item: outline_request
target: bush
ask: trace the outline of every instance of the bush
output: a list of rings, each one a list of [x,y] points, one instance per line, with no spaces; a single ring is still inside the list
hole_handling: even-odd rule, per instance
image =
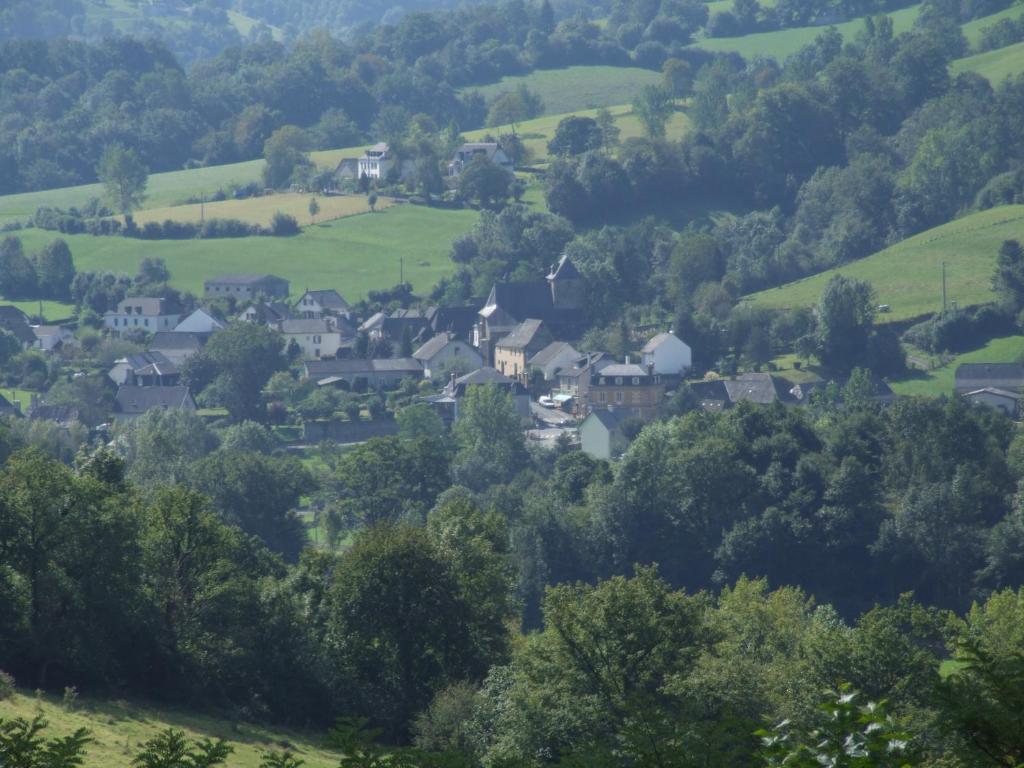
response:
[[[258,225],[253,225],[237,219],[221,219],[215,218],[204,221],[199,231],[199,237],[204,239],[244,237],[263,234],[262,228]]]
[[[297,220],[293,217],[279,211],[274,214],[271,225],[270,231],[273,236],[291,236],[299,234],[300,230]]]
[[[6,700],[14,695],[15,691],[15,680],[13,676],[6,672],[0,669],[0,701]]]
[[[997,306],[989,304],[970,310],[952,309],[938,313],[931,318],[909,328],[903,335],[903,340],[931,353],[936,353],[944,351],[959,352],[978,347],[984,340],[1013,332],[1015,319]]]

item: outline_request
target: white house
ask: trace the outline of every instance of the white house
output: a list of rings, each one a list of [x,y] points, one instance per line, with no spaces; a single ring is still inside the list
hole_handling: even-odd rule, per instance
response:
[[[50,351],[67,344],[75,344],[76,340],[73,332],[69,329],[63,326],[51,325],[38,325],[30,327],[36,339],[35,347],[44,351]]]
[[[384,178],[393,165],[393,161],[388,144],[381,142],[367,149],[358,160],[358,176],[374,179]]]
[[[115,311],[104,314],[104,326],[119,335],[129,330],[140,330],[153,333],[172,330],[177,326],[181,318],[179,309],[163,298],[147,297],[133,297],[122,300]]]
[[[345,299],[336,291],[332,290],[307,290],[294,305],[296,316],[306,319],[319,319],[326,315],[335,316],[342,316],[349,320],[351,316],[351,308]]]
[[[509,173],[513,173],[514,165],[512,161],[497,143],[493,142],[464,143],[455,153],[448,165],[448,176],[457,177],[475,158],[482,157],[494,163]]]
[[[284,336],[287,351],[293,340],[302,351],[303,359],[317,359],[323,357],[334,357],[342,345],[343,333],[336,320],[330,317],[317,319],[288,319],[279,321],[271,326]]]
[[[197,309],[178,323],[173,330],[176,332],[187,333],[210,334],[215,331],[224,329],[224,324],[202,309]]]
[[[578,429],[582,451],[596,458],[608,460],[619,457],[629,447],[630,441],[620,428],[627,413],[610,409],[597,409],[588,414],[581,423]]]
[[[470,344],[455,338],[451,333],[442,333],[434,336],[413,353],[413,358],[419,361],[423,366],[425,378],[438,378],[453,372],[458,376],[479,369],[483,363],[481,355]]]
[[[562,369],[572,366],[582,355],[567,342],[554,341],[533,355],[528,361],[528,365],[531,370],[539,370],[543,375],[545,381],[553,381]]]
[[[642,350],[642,363],[645,368],[652,365],[655,374],[664,375],[681,375],[692,366],[692,352],[689,346],[671,332],[660,333],[649,340]]]
[[[963,398],[970,403],[983,405],[1001,411],[1010,418],[1017,419],[1020,413],[1020,400],[1021,396],[1017,393],[994,387],[987,387],[962,394]]]

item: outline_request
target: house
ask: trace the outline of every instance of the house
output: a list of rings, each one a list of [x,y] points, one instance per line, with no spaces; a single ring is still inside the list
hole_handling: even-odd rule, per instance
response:
[[[483,361],[478,352],[466,342],[456,338],[452,333],[439,333],[422,345],[413,353],[413,357],[422,363],[425,378],[440,378],[454,371],[458,375],[466,374],[481,367]]]
[[[564,368],[571,365],[582,356],[568,342],[554,341],[534,354],[527,362],[529,369],[538,371],[542,374],[545,381],[555,381],[559,372]]]
[[[393,166],[394,161],[387,143],[382,142],[369,147],[357,161],[357,177],[366,177],[372,179],[378,179],[385,178]]]
[[[596,410],[611,407],[628,415],[649,419],[655,417],[664,397],[665,388],[660,377],[656,375],[650,367],[646,368],[630,362],[628,356],[625,364],[613,363],[591,373],[587,403],[590,410]]]
[[[336,168],[334,175],[336,180],[355,179],[359,178],[359,158],[342,158]]]
[[[595,352],[583,355],[562,368],[557,375],[557,389],[553,391],[552,397],[560,408],[567,409],[572,404],[572,410],[579,415],[585,413],[592,374],[615,363],[600,352]]]
[[[984,388],[965,393],[962,396],[965,400],[973,404],[982,405],[1001,411],[1006,415],[1015,420],[1020,417],[1020,404],[1021,394],[993,387]]]
[[[287,350],[293,342],[300,348],[303,358],[310,359],[325,357],[335,357],[344,337],[351,337],[355,335],[350,325],[342,318],[323,317],[319,319],[290,319],[278,321],[270,326],[283,335]]]
[[[401,341],[408,332],[408,338],[414,341],[422,338],[428,331],[430,324],[426,313],[418,309],[397,309],[389,315],[382,312],[376,313],[361,324],[358,330],[367,333],[371,339],[387,339],[395,342]]]
[[[260,301],[252,304],[241,311],[236,317],[236,321],[268,325],[284,320],[292,318],[292,310],[288,304],[281,302],[272,302],[268,303]]]
[[[71,405],[50,405],[35,402],[29,406],[28,418],[33,421],[46,421],[54,424],[63,429],[68,430],[81,424],[80,410],[76,407]]]
[[[119,421],[132,420],[154,409],[168,410],[177,409],[195,411],[196,405],[187,386],[141,386],[123,385],[118,388],[115,398],[115,418]]]
[[[954,387],[955,393],[960,395],[986,388],[1000,389],[1012,392],[1021,392],[1024,388],[1024,364],[1008,362],[1004,363],[967,363],[959,365],[955,372],[955,382]]]
[[[473,333],[473,345],[479,349],[486,362],[494,363],[494,351],[499,341],[527,318],[542,320],[554,338],[576,338],[584,327],[584,280],[567,256],[563,255],[543,281],[525,282],[498,282],[494,284],[483,308],[479,310]]]
[[[240,301],[250,300],[260,297],[272,299],[286,299],[290,291],[289,281],[273,275],[241,273],[227,273],[210,279],[204,282],[204,295],[208,298],[227,298],[232,297]]]
[[[692,367],[692,352],[689,346],[670,331],[666,333],[660,333],[651,338],[643,347],[641,362],[644,367],[653,365],[654,373],[663,376],[681,376]]]
[[[178,324],[181,317],[179,308],[167,299],[160,297],[130,297],[119,302],[116,310],[104,314],[104,326],[117,335],[130,330],[139,330],[151,333],[173,330]]]
[[[180,377],[180,372],[176,366],[160,352],[149,351],[141,353],[129,355],[116,361],[114,365],[108,373],[108,377],[117,385],[124,385],[152,387],[166,387],[178,385]]]
[[[778,402],[793,404],[796,400],[790,393],[791,386],[785,380],[775,377],[768,373],[751,372],[742,374],[733,379],[723,380],[730,404],[735,404],[741,402],[750,402],[760,404],[767,404]]]
[[[434,334],[447,333],[452,333],[455,337],[469,341],[472,337],[473,328],[477,318],[478,309],[474,306],[464,306],[460,307],[433,307],[426,310],[424,314],[428,321],[431,330]]]
[[[327,290],[307,290],[294,305],[295,315],[305,319],[319,319],[325,316],[340,316],[347,319],[351,319],[351,308],[345,299],[334,289]]]
[[[624,411],[613,409],[595,409],[581,422],[578,431],[582,451],[595,458],[609,460],[620,457],[628,448],[631,442],[621,427],[628,417]]]
[[[11,305],[2,305],[0,309],[0,330],[4,330],[10,333],[20,342],[22,349],[28,349],[36,345],[37,339],[29,324],[29,318],[23,311]]]
[[[223,323],[201,308],[196,310],[178,323],[173,330],[178,333],[211,334],[216,331],[221,330],[225,327]]]
[[[542,320],[530,318],[523,321],[497,343],[495,350],[495,368],[506,375],[526,380],[529,374],[528,360],[551,343],[553,339]]]
[[[63,326],[53,325],[37,325],[35,326],[30,326],[35,338],[35,347],[48,352],[62,347],[67,344],[76,344],[77,341],[74,334],[70,329]]]
[[[514,172],[514,164],[498,143],[492,142],[465,143],[456,150],[454,155],[448,165],[448,176],[457,177],[476,158],[481,157],[497,165],[505,170],[510,174]]]
[[[206,339],[206,334],[176,331],[167,332],[157,332],[149,342],[149,352],[161,354],[174,365],[180,368],[185,361],[200,351]]]
[[[474,387],[483,386],[495,386],[507,392],[512,398],[515,410],[520,416],[524,426],[532,422],[531,410],[529,393],[521,383],[490,367],[483,367],[460,377],[453,375],[441,394],[428,397],[423,400],[431,405],[448,424],[458,420],[460,413],[460,405],[469,390]]]
[[[315,381],[319,386],[332,386],[357,390],[394,388],[407,378],[423,379],[423,368],[420,361],[412,358],[368,359],[325,359],[304,362],[304,378]]]

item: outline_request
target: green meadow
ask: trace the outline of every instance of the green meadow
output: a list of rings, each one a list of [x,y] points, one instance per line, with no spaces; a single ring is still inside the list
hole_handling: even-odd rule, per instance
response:
[[[1024,336],[1014,335],[989,340],[983,347],[955,356],[947,363],[928,371],[917,371],[914,376],[903,380],[889,382],[896,394],[930,396],[949,395],[953,393],[956,368],[961,364],[968,363],[1014,362],[1024,357]]]
[[[973,71],[988,79],[994,86],[1008,77],[1013,77],[1024,72],[1024,41],[1016,44],[967,57],[954,61],[951,66],[951,71],[954,75],[967,71]]]
[[[452,240],[470,229],[479,214],[471,210],[450,211],[402,204],[373,214],[364,214],[304,228],[298,236],[282,238],[266,237],[204,240],[200,239],[149,241],[123,237],[63,236],[70,246],[77,271],[110,271],[134,274],[143,256],[163,257],[171,271],[173,286],[201,295],[204,279],[226,272],[274,273],[290,280],[294,294],[307,288],[330,287],[338,289],[350,302],[366,296],[369,290],[389,287],[400,282],[400,261],[404,259],[404,276],[417,292],[427,292],[440,278],[454,271],[449,256]],[[31,229],[19,232],[27,251],[38,249],[59,234],[53,232]]]
[[[644,85],[661,83],[662,78],[659,72],[633,67],[593,66],[575,66],[562,69],[536,71],[527,75],[504,78],[497,83],[465,89],[479,91],[489,102],[504,92],[512,91],[522,83],[542,98],[545,108],[544,115],[574,112],[628,103]]]
[[[272,729],[235,721],[223,720],[194,713],[120,701],[104,701],[81,698],[71,708],[65,707],[59,698],[49,695],[37,697],[18,694],[0,702],[0,718],[7,719],[21,717],[30,720],[39,713],[49,724],[45,734],[50,737],[69,735],[80,728],[86,728],[94,740],[87,748],[84,768],[128,768],[142,743],[169,727],[183,731],[192,739],[225,739],[235,750],[227,763],[233,768],[258,768],[262,754],[270,750],[283,751],[286,747],[304,762],[304,768],[332,768],[338,765],[340,754],[324,748],[322,737],[280,729]]]
[[[965,307],[993,300],[991,277],[999,247],[1006,239],[1024,239],[1024,205],[1010,205],[976,213],[924,232],[867,257],[795,282],[749,295],[746,300],[757,307],[788,308],[811,306],[816,303],[827,281],[836,273],[869,281],[875,288],[878,304],[890,304],[891,312],[877,316],[880,322],[890,322],[934,313],[942,308],[942,263],[946,263],[947,298]]]
[[[968,42],[971,46],[975,46],[980,42],[983,32],[989,27],[994,25],[1004,19],[1018,19],[1024,12],[1024,6],[1016,4],[997,13],[973,20],[962,25],[963,32]]]

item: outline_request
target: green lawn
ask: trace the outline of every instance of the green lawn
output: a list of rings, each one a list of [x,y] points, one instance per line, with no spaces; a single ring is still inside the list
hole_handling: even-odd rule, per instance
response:
[[[726,52],[735,51],[748,58],[759,55],[776,58],[780,62],[806,45],[814,42],[815,38],[828,28],[825,26],[810,26],[759,33],[730,38],[712,38],[699,41],[693,45],[702,49],[715,52]],[[919,12],[919,6],[913,6],[887,14],[893,18],[894,33],[898,34],[910,29]],[[848,40],[852,40],[855,35],[863,29],[864,19],[856,19],[835,25],[836,29]]]
[[[843,266],[779,287],[752,294],[745,299],[756,305],[771,308],[789,308],[815,305],[830,276],[839,273],[871,282],[876,291],[878,303],[891,305],[891,312],[877,316],[880,322],[891,322],[933,313],[941,309],[942,301],[941,263],[947,262],[947,291],[949,300],[967,306],[992,301],[991,276],[999,246],[1006,239],[1024,239],[1024,204],[1000,207],[971,215],[924,232],[878,253]]]
[[[893,390],[900,395],[920,395],[927,396],[952,395],[954,388],[954,378],[956,369],[961,363],[1016,362],[1024,353],[1024,336],[1018,335],[993,339],[980,348],[955,356],[950,362],[943,366],[927,372],[918,371],[915,376],[899,381],[890,382]]]
[[[954,61],[951,66],[951,70],[954,75],[966,71],[976,72],[989,80],[994,86],[1008,77],[1013,77],[1024,72],[1024,42],[1016,44],[967,57]]]
[[[644,85],[661,83],[662,77],[659,72],[632,67],[594,66],[576,66],[555,70],[538,70],[527,75],[503,78],[500,82],[480,87],[470,87],[465,90],[478,90],[489,102],[504,92],[511,91],[524,83],[541,97],[544,103],[544,115],[561,114],[628,103]]]
[[[37,301],[8,301],[0,298],[0,304],[16,306],[31,317],[38,316],[42,311],[42,317],[48,322],[54,322],[70,318],[74,313],[74,304],[45,300],[41,302]]]
[[[225,739],[235,748],[227,764],[232,768],[258,768],[262,753],[272,749],[283,751],[284,745],[304,761],[304,768],[332,768],[338,764],[339,754],[323,748],[319,734],[303,734],[283,729],[272,729],[153,706],[132,704],[122,701],[109,702],[81,698],[73,711],[65,709],[57,697],[36,698],[20,694],[0,702],[0,718],[22,717],[31,720],[38,712],[50,723],[46,733],[50,737],[68,735],[81,727],[88,729],[95,740],[87,749],[85,768],[127,768],[142,743],[168,727],[185,731],[190,738]]]
[[[77,270],[106,270],[134,274],[142,256],[164,257],[172,274],[172,285],[201,295],[203,280],[223,272],[268,272],[290,279],[293,293],[300,293],[307,288],[336,288],[351,302],[365,296],[369,290],[389,287],[399,282],[400,259],[404,259],[404,275],[417,292],[425,292],[454,269],[449,257],[452,240],[470,229],[479,215],[473,210],[450,211],[403,204],[374,214],[364,214],[305,228],[300,235],[288,238],[259,237],[232,239],[147,241],[120,237],[66,236]],[[55,236],[53,232],[30,229],[19,233],[27,251],[38,249]]]
[[[24,415],[31,404],[31,398],[34,393],[27,390],[12,388],[0,387],[0,394],[11,403],[20,405],[21,411]]]
[[[968,42],[971,46],[977,45],[981,39],[983,31],[989,27],[1006,18],[1015,19],[1024,14],[1024,6],[1016,4],[997,13],[968,22],[962,25],[963,32]]]

